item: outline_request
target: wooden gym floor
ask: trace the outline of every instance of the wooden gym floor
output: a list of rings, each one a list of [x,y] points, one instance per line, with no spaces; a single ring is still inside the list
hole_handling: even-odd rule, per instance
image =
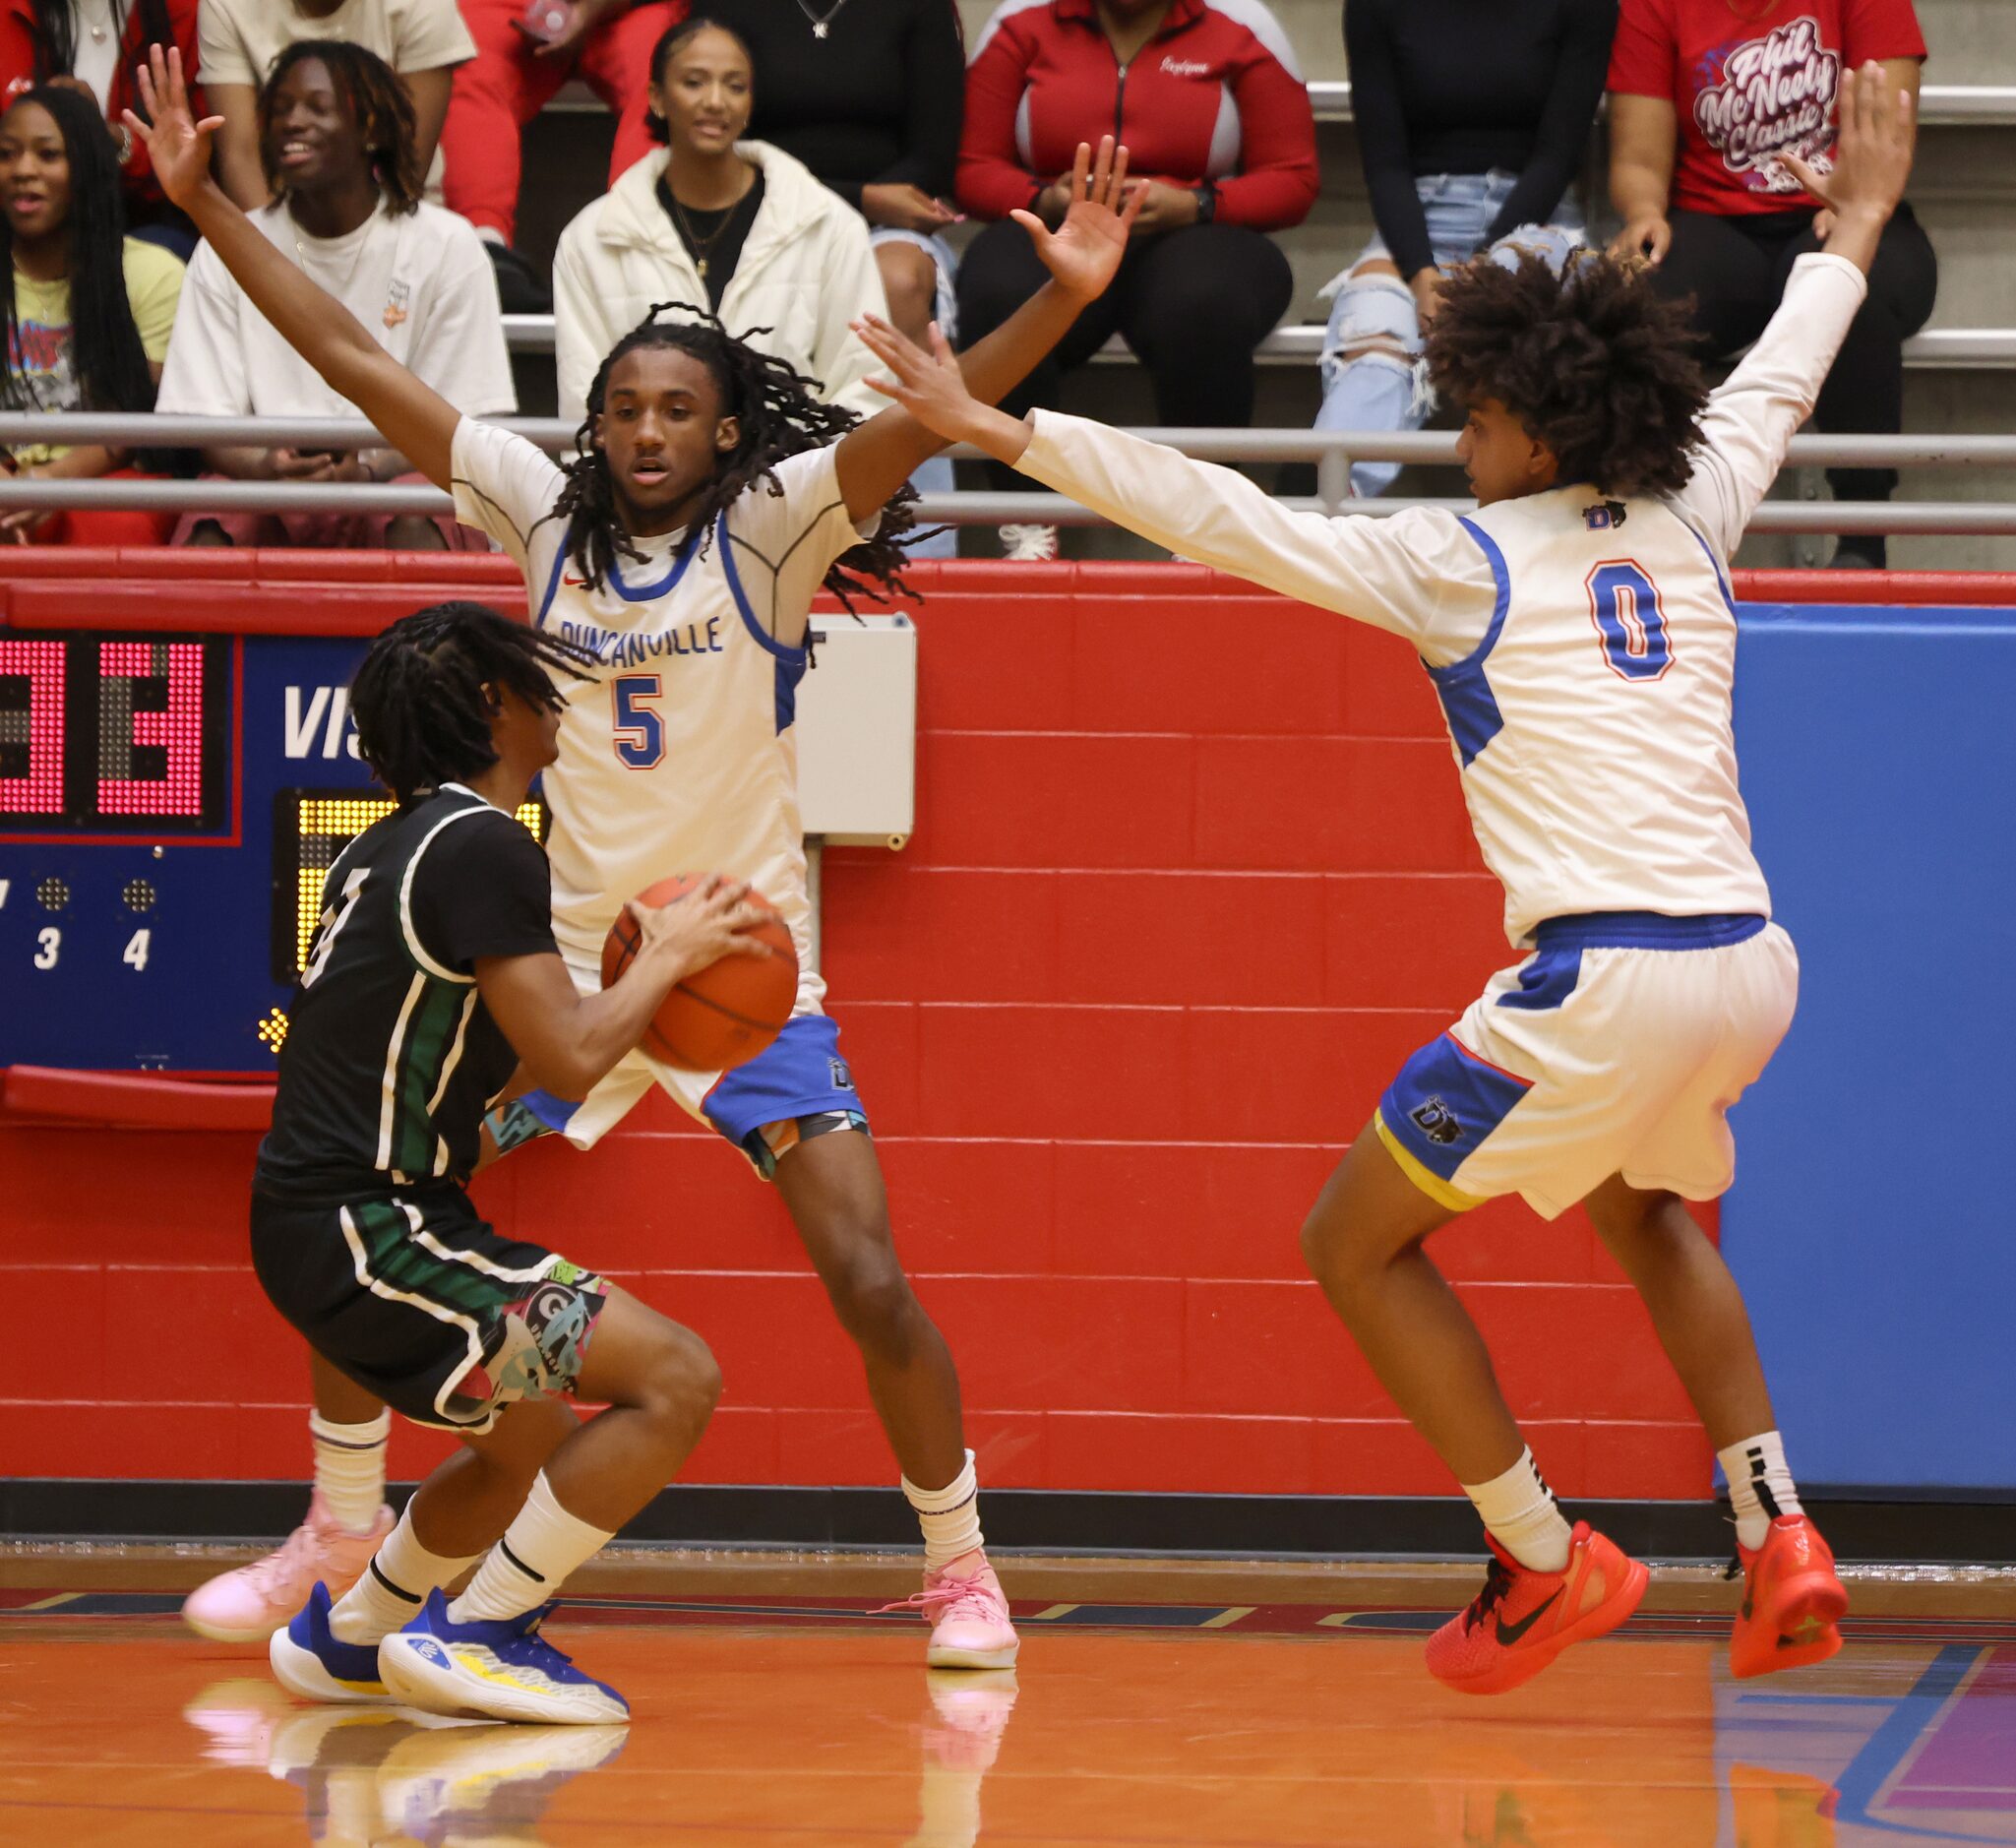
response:
[[[1530,1687],[1491,1700],[1449,1694],[1421,1668],[1421,1634],[1475,1590],[1478,1568],[1005,1561],[1024,1645],[1014,1673],[926,1673],[919,1620],[863,1615],[915,1583],[904,1561],[633,1552],[596,1565],[553,1630],[583,1666],[626,1692],[637,1716],[627,1729],[536,1729],[437,1722],[397,1709],[318,1709],[289,1702],[269,1680],[261,1652],[199,1640],[173,1615],[181,1592],[233,1556],[210,1549],[0,1551],[0,1842],[43,1845],[444,1844],[659,1842],[725,1848],[1804,1848],[2016,1841],[2016,1572],[1885,1571],[1857,1578],[1848,1649],[1832,1664],[1756,1683],[1730,1682],[1724,1652],[1732,1588],[1702,1569],[1659,1572],[1646,1608],[1619,1638],[1575,1649]]]

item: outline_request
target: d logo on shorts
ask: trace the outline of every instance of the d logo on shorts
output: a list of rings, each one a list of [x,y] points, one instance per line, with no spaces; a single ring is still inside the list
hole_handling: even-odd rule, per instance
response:
[[[1431,1095],[1408,1113],[1411,1120],[1430,1140],[1439,1145],[1448,1145],[1458,1140],[1463,1132],[1462,1124],[1438,1095]]]

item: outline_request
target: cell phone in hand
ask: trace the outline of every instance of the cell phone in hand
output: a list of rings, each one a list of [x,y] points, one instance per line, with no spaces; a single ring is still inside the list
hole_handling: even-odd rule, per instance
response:
[[[527,35],[544,43],[554,42],[569,30],[573,19],[573,9],[568,0],[528,0],[520,19],[521,28]]]

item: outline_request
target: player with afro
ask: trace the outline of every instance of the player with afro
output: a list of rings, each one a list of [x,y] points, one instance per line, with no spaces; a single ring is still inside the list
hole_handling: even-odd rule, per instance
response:
[[[1726,568],[1846,336],[1912,162],[1912,108],[1873,65],[1844,77],[1835,165],[1787,164],[1836,215],[1824,251],[1799,260],[1771,325],[1725,387],[1706,393],[1678,309],[1660,302],[1643,276],[1604,256],[1484,258],[1449,278],[1427,344],[1432,380],[1466,414],[1457,449],[1480,506],[1469,518],[1421,507],[1384,521],[1291,512],[1234,473],[1082,420],[1044,411],[1020,421],[973,400],[942,339],[928,355],[877,321],[863,328],[888,371],[882,389],[948,441],[965,441],[1161,545],[1406,639],[1439,694],[1472,824],[1487,863],[1504,886],[1507,938],[1527,955],[1399,1072],[1310,1212],[1301,1237],[1310,1267],[1385,1386],[1478,1507],[1493,1554],[1483,1591],[1429,1641],[1428,1667],[1450,1687],[1481,1694],[1518,1686],[1571,1644],[1615,1630],[1643,1596],[1646,1569],[1556,1504],[1500,1392],[1477,1326],[1423,1249],[1428,1236],[1482,1201],[1516,1193],[1549,1219],[1580,1202],[1639,1295],[1728,1474],[1746,1586],[1731,1648],[1738,1677],[1817,1661],[1837,1651],[1846,1597],[1824,1541],[1800,1508],[1741,1292],[1683,1201],[1719,1197],[1735,1173],[1727,1109],[1761,1073],[1793,1017],[1799,965],[1751,850],[1730,721],[1737,626]]]

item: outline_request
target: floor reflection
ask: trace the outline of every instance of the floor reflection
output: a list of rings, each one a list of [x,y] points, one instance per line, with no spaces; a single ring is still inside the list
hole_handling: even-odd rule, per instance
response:
[[[649,1841],[740,1848],[1873,1848],[1876,1843],[2001,1843],[2016,1848],[2016,1643],[1994,1626],[1857,1643],[1831,1664],[1762,1683],[1731,1683],[1719,1639],[1704,1624],[1676,1634],[1674,1620],[1572,1653],[1528,1688],[1490,1701],[1449,1694],[1421,1671],[1419,1635],[1358,1624],[1263,1635],[1161,1627],[1051,1629],[1030,1621],[1016,1672],[925,1672],[918,1631],[792,1612],[789,1626],[646,1610],[591,1611],[580,1646],[634,1702],[628,1729],[524,1728],[439,1720],[400,1709],[311,1709],[286,1700],[253,1655],[199,1642],[161,1618],[99,1611],[0,1624],[0,1840],[71,1844],[312,1842],[331,1848]]]

